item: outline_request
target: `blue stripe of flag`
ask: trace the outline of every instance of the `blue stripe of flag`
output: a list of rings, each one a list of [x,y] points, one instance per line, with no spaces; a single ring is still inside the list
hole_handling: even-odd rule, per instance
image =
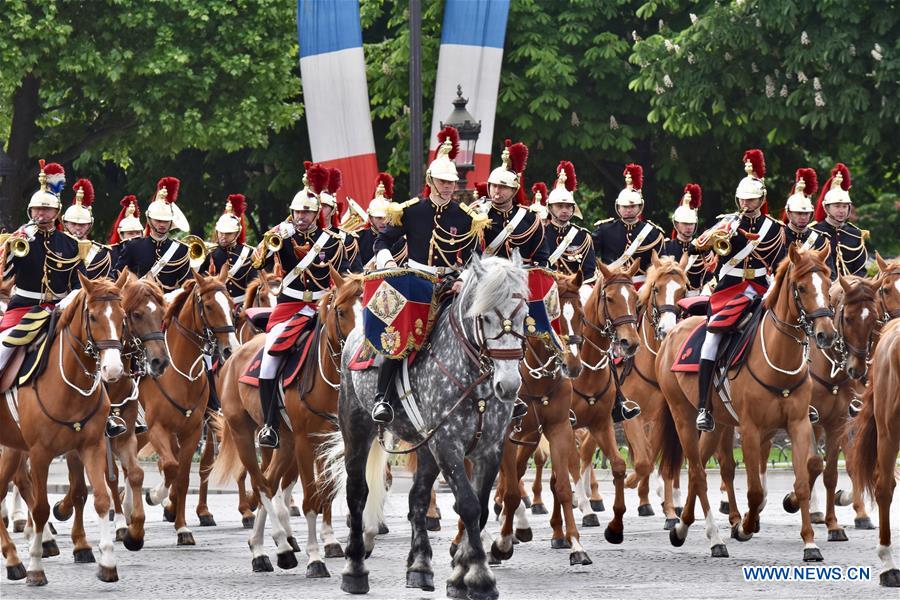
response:
[[[446,0],[441,43],[488,47],[503,48],[510,3],[509,0]]]
[[[362,47],[362,38],[359,9],[359,2],[355,0],[298,0],[298,17],[297,24],[301,58],[358,47]]]

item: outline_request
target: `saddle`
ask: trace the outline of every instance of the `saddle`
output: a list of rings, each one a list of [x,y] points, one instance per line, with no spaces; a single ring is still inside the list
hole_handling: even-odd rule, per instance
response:
[[[677,302],[677,304],[685,314],[692,316],[704,316],[707,314],[709,303],[709,296],[695,296],[683,298]]]
[[[245,310],[247,319],[256,330],[264,332],[265,331],[270,317],[273,311],[272,307],[252,307]]]
[[[48,360],[49,340],[55,339],[56,327],[60,311],[49,312],[36,306],[35,310],[29,311],[13,329],[4,343],[16,346],[16,350],[4,369],[0,374],[0,393],[22,386],[37,378],[45,371]]]
[[[282,384],[285,389],[297,382],[300,386],[300,395],[304,395],[310,391],[315,379],[315,370],[318,364],[318,351],[321,328],[317,326],[319,320],[312,316],[308,322],[307,327],[295,336],[290,349],[282,352],[284,358],[277,380],[281,380]],[[255,388],[259,386],[259,373],[265,348],[261,347],[251,362],[247,366],[238,380]]]
[[[742,366],[748,356],[747,350],[750,346],[751,341],[757,330],[764,311],[761,303],[758,298],[753,304],[752,311],[738,322],[738,327],[733,331],[720,343],[716,361],[716,371],[730,370]],[[700,353],[707,329],[705,321],[698,324],[682,345],[672,366],[672,371],[694,373],[699,372]]]

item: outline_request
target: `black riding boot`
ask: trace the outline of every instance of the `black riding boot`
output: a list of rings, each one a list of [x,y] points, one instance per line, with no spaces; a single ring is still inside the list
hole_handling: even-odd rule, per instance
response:
[[[265,423],[258,433],[257,438],[260,447],[274,448],[278,448],[279,444],[278,430],[280,417],[278,409],[278,403],[276,395],[276,384],[275,379],[271,379],[259,378],[259,389],[261,405],[265,419]]]
[[[209,393],[207,411],[211,413],[219,413],[221,410],[221,404],[217,392],[217,388],[215,384],[215,377],[211,370],[207,369],[207,372],[209,384]]]
[[[699,390],[699,410],[696,422],[696,427],[699,431],[710,432],[714,430],[715,426],[709,401],[710,387],[715,364],[714,360],[701,359],[699,366],[699,374],[698,378]]]
[[[379,370],[375,403],[372,412],[372,420],[381,424],[389,424],[393,421],[394,413],[392,402],[394,394],[390,393],[390,387],[393,382],[395,374],[401,365],[402,359],[395,360],[386,358],[381,366]]]

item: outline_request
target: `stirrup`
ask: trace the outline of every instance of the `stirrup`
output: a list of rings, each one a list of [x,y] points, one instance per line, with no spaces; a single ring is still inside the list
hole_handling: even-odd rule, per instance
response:
[[[391,423],[394,418],[394,414],[393,407],[386,401],[382,400],[375,404],[372,410],[371,416],[372,420],[378,423],[386,425]]]
[[[636,403],[628,399],[623,399],[621,403],[617,403],[612,410],[612,419],[614,423],[630,420],[638,416],[641,412],[640,406]]]
[[[851,418],[854,418],[859,415],[862,410],[864,405],[861,399],[857,397],[851,398],[848,408],[848,412]]]
[[[809,408],[809,419],[812,424],[815,424],[819,422],[819,414],[817,410],[814,406],[810,405]]]
[[[712,417],[711,412],[704,408],[699,410],[696,422],[696,428],[702,432],[712,432],[715,428],[715,422]]]
[[[573,428],[576,426],[577,420],[576,414],[574,410],[573,409],[569,409],[569,419],[570,423]]]
[[[106,424],[106,436],[111,439],[118,437],[127,433],[127,427],[123,419],[116,415],[109,415]]]
[[[514,404],[511,419],[514,421],[523,419],[527,415],[528,411],[528,405],[522,400],[517,398]]]
[[[266,423],[260,430],[257,435],[257,440],[260,447],[277,449],[279,446],[279,437],[277,431]]]

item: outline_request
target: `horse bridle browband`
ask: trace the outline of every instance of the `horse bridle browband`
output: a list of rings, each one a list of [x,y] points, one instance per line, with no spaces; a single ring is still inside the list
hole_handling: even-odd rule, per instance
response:
[[[84,352],[96,360],[99,356],[100,351],[111,349],[122,351],[123,347],[121,339],[95,340],[92,333],[88,316],[88,303],[85,299],[82,315],[83,324],[85,329],[87,340],[83,345]],[[109,302],[121,302],[122,298],[116,294],[105,294],[90,298],[92,301]]]
[[[583,318],[583,323],[588,325],[594,331],[613,342],[619,342],[617,328],[623,325],[633,324],[637,325],[637,319],[636,315],[628,313],[614,318],[610,317],[608,306],[606,289],[610,286],[615,284],[622,285],[634,285],[629,277],[622,276],[617,276],[605,281],[604,282],[600,292],[600,296],[603,306],[604,325],[602,327],[594,324],[586,318]],[[589,344],[602,353],[608,352],[601,348],[595,343],[588,339],[587,340]]]

